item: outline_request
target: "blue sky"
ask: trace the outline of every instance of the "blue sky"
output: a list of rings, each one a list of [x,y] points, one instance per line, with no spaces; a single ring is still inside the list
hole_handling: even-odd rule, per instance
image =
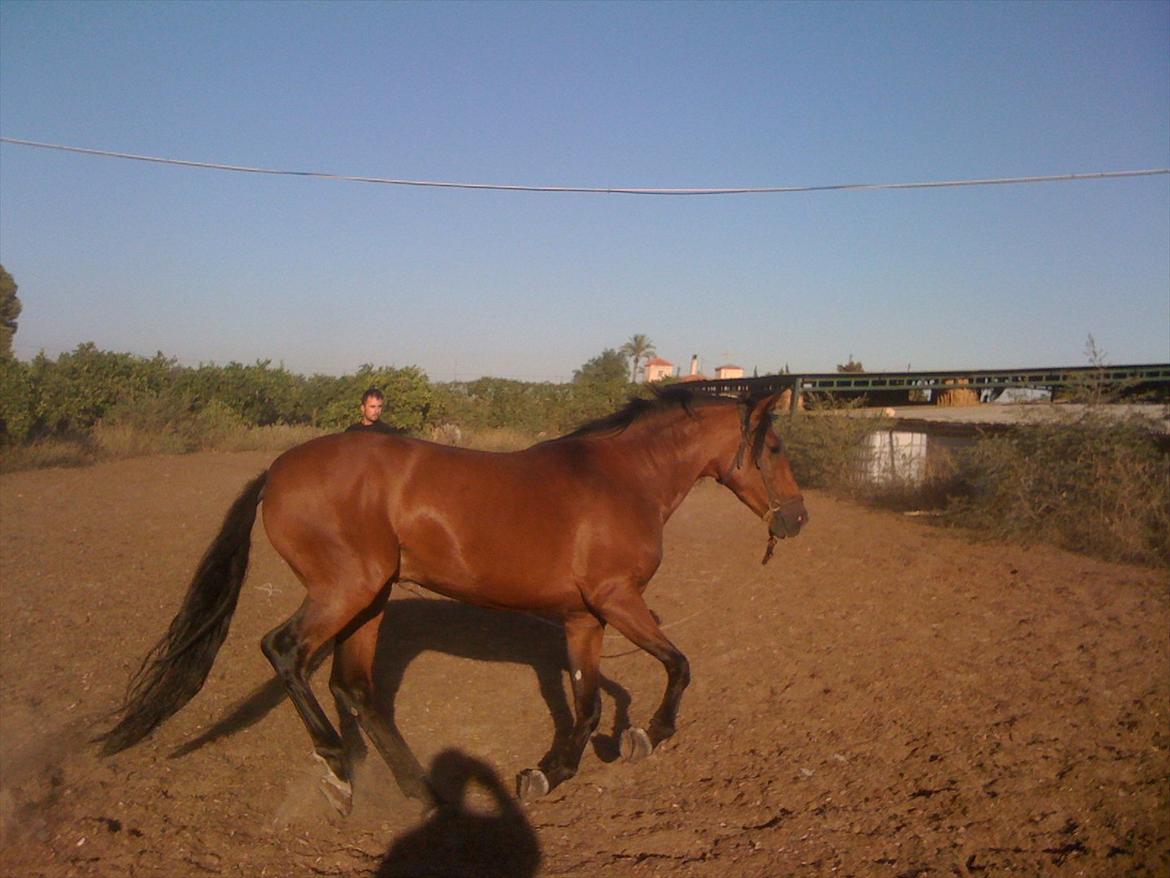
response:
[[[106,349],[175,356],[183,363],[271,360],[303,373],[352,371],[363,363],[420,366],[435,380],[492,376],[564,381],[587,359],[639,332],[652,338],[660,355],[684,367],[696,352],[707,370],[727,360],[757,370],[830,371],[851,354],[870,370],[1080,365],[1090,332],[1113,364],[1170,360],[1170,176],[953,189],[681,197],[417,189],[176,167],[0,145],[0,260],[17,280],[24,309],[15,341],[18,355],[56,354],[89,339]],[[800,186],[1048,175],[1170,167],[1170,7],[1169,3],[30,3],[0,2],[0,130],[3,136],[190,160],[392,178],[595,187]]]

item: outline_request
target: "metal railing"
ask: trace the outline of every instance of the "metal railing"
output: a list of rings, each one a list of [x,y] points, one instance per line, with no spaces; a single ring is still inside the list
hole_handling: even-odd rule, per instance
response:
[[[926,391],[970,390],[993,399],[1006,389],[1027,389],[1049,391],[1055,395],[1074,389],[1110,389],[1123,396],[1149,394],[1162,398],[1170,398],[1170,363],[1141,365],[1025,368],[1015,369],[884,372],[852,372],[784,374],[699,381],[693,383],[694,388],[723,395],[741,395],[793,390],[792,411],[797,409],[800,394],[815,393],[855,396],[866,395],[885,399],[905,395],[907,405],[914,390],[924,397]]]

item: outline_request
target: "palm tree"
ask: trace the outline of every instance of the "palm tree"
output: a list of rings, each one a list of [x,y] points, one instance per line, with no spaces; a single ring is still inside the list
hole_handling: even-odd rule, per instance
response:
[[[647,336],[640,334],[635,334],[620,348],[620,353],[632,360],[631,382],[636,381],[639,366],[643,358],[647,359],[657,355],[652,342]]]

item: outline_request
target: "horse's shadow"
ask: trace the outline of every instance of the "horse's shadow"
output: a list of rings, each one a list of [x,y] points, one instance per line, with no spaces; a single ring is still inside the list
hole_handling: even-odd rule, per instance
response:
[[[453,601],[418,598],[393,600],[386,609],[374,663],[378,698],[385,716],[393,723],[395,698],[409,665],[421,654],[428,651],[479,661],[531,666],[554,724],[555,736],[543,762],[565,741],[573,726],[573,713],[566,696],[564,678],[567,667],[564,631],[560,625],[526,614],[488,610]],[[280,680],[274,677],[251,692],[209,729],[172,751],[171,758],[180,757],[255,724],[287,697]],[[618,734],[629,725],[630,694],[622,687],[602,675],[599,686],[615,702],[614,722],[611,734],[596,734],[592,740],[597,757],[607,762],[618,759]],[[343,722],[342,731],[350,748],[359,754],[365,749],[352,722]],[[326,653],[318,657],[317,664],[323,663]]]

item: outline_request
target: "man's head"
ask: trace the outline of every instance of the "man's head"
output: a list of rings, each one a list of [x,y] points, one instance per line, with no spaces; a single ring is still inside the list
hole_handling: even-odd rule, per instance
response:
[[[363,394],[361,403],[362,423],[366,425],[372,424],[380,419],[384,405],[384,394],[377,388],[371,387]]]

